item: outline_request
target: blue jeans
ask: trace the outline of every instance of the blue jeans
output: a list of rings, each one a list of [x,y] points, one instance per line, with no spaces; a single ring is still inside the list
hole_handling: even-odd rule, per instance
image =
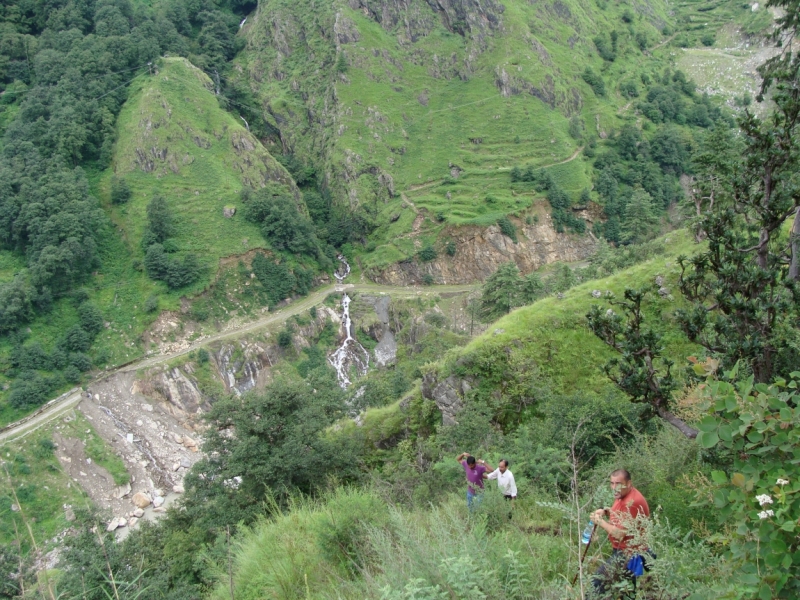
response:
[[[466,497],[467,499],[467,506],[471,512],[474,508],[480,506],[483,498],[483,491],[478,492],[474,492],[468,488]]]

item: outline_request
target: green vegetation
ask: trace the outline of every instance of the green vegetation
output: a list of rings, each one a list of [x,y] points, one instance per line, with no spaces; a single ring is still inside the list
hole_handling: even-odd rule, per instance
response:
[[[330,320],[308,344],[297,344],[295,330],[312,325],[304,313],[276,334],[282,357],[265,389],[227,397],[205,349],[192,353],[198,389],[215,400],[207,418],[204,457],[188,475],[181,505],[156,526],[144,525],[119,544],[103,533],[101,514],[81,510],[65,543],[57,586],[65,597],[252,597],[477,598],[584,597],[591,565],[569,586],[581,553],[579,538],[590,508],[609,505],[608,471],[625,465],[655,510],[638,537],[659,556],[636,592],[620,581],[619,593],[662,598],[792,598],[797,595],[796,460],[799,243],[796,144],[798,58],[770,61],[764,70],[774,111],[763,121],[749,113],[738,123],[672,63],[675,49],[723,44],[726,18],[755,33],[769,26],[760,13],[727,3],[678,3],[674,20],[666,5],[536,3],[481,4],[481,15],[415,5],[413,20],[382,8],[333,6],[311,0],[266,0],[258,9],[271,17],[236,26],[249,4],[216,7],[99,5],[84,14],[70,3],[48,16],[2,13],[0,83],[25,99],[2,100],[3,156],[0,162],[0,366],[3,419],[29,410],[94,368],[143,351],[133,344],[161,307],[175,309],[182,296],[195,296],[188,314],[201,323],[227,318],[229,301],[246,315],[309,291],[316,272],[331,269],[339,250],[360,274],[411,258],[423,263],[458,252],[448,227],[496,225],[514,242],[519,234],[509,216],[534,223],[533,205],[547,198],[557,233],[585,234],[587,213],[601,242],[589,262],[521,276],[515,263],[504,264],[485,282],[479,298],[393,300],[389,317],[398,346],[395,364],[374,369],[349,390],[341,390],[326,360],[337,336]],[[48,430],[4,452],[5,500],[53,516],[72,493],[39,484],[59,475]],[[463,473],[452,457],[466,449],[491,459],[510,458],[522,494],[513,509],[491,488],[473,514],[463,504]],[[87,456],[125,483],[124,465],[81,418],[54,425],[83,441]],[[20,552],[0,552],[4,573],[18,570],[35,595],[35,555],[20,538],[14,514],[0,531]],[[356,296],[351,308],[365,348],[375,349],[377,319],[369,302]],[[91,70],[67,66],[129,43],[138,49]],[[692,214],[690,228],[654,240],[678,213]],[[51,535],[62,522],[49,517],[36,524],[36,535]],[[153,64],[127,82],[117,76],[146,59]],[[792,30],[797,7],[778,1],[788,15],[778,25]],[[589,566],[610,550],[601,542],[591,548]],[[494,324],[471,340],[476,317]],[[166,50],[183,57],[151,60]],[[95,75],[103,84],[77,86]]]

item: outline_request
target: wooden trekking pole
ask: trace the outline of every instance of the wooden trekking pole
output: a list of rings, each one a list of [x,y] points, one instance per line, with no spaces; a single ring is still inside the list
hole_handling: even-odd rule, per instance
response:
[[[594,525],[588,541],[582,555],[580,559],[579,568],[572,581],[571,585],[574,586],[581,571],[581,567],[588,552],[589,547],[594,537],[595,532],[597,528],[596,522]]]

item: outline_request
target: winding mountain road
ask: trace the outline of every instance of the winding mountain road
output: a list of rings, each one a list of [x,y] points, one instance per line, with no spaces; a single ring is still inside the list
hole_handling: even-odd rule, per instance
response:
[[[479,288],[477,284],[457,285],[434,285],[422,287],[408,286],[386,286],[370,283],[336,283],[315,290],[308,295],[275,312],[257,320],[231,327],[213,335],[203,336],[193,341],[191,345],[182,350],[168,354],[151,355],[108,371],[104,372],[86,385],[89,390],[93,383],[107,379],[121,372],[134,371],[159,365],[191,352],[210,343],[239,337],[271,325],[279,324],[296,315],[308,310],[313,306],[320,304],[329,294],[343,291],[391,295],[395,297],[414,297],[423,295],[471,292]],[[78,405],[87,393],[80,388],[73,389],[50,401],[31,414],[0,429],[0,443],[24,436]]]

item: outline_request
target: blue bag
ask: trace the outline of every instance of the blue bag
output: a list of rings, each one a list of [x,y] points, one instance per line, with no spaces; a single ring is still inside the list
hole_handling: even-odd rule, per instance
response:
[[[639,554],[634,554],[629,560],[626,565],[626,569],[632,573],[634,577],[639,577],[643,575],[645,568],[644,561],[643,557]]]

